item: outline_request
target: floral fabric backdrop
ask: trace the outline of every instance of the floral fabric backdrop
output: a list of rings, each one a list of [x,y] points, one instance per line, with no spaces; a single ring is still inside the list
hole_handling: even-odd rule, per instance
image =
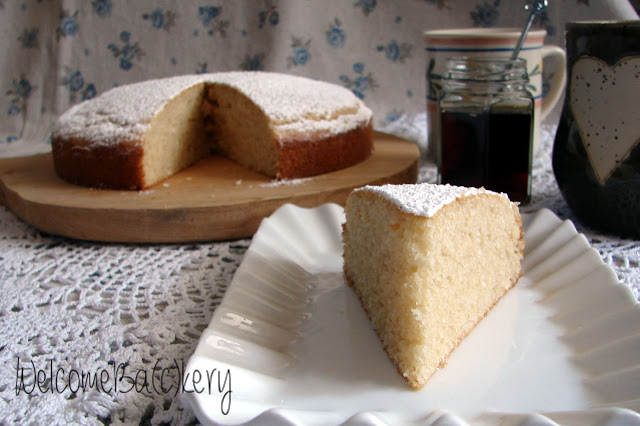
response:
[[[49,150],[47,136],[56,117],[72,105],[94,97],[114,86],[164,76],[232,70],[269,70],[301,75],[328,81],[348,87],[374,110],[376,128],[397,130],[424,147],[425,141],[424,127],[414,125],[425,112],[425,57],[422,38],[423,30],[450,27],[472,27],[523,26],[527,16],[523,0],[254,0],[146,1],[126,2],[122,0],[0,0],[0,29],[4,46],[0,62],[0,156],[15,156]],[[534,26],[548,31],[547,42],[563,46],[564,23],[569,20],[618,19],[638,19],[633,4],[625,0],[553,0]]]

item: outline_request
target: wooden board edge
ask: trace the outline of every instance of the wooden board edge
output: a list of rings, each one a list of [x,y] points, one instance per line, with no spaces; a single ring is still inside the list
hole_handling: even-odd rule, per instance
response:
[[[140,243],[145,244],[201,242],[231,240],[252,237],[262,221],[284,204],[291,203],[301,207],[311,208],[322,204],[333,203],[343,206],[348,195],[355,188],[343,188],[320,195],[316,194],[303,195],[285,202],[277,199],[255,201],[242,206],[221,206],[193,208],[183,211],[176,209],[162,213],[155,211],[151,214],[146,215],[136,211],[115,209],[104,211],[100,220],[86,220],[88,216],[96,219],[96,211],[60,206],[43,205],[37,202],[23,200],[14,191],[6,191],[8,206],[19,218],[43,232],[68,238],[89,241],[113,243]],[[403,183],[416,182],[418,171],[418,159],[412,166],[389,177],[382,178],[368,184]],[[174,224],[172,229],[167,228],[167,224]],[[238,211],[242,211],[243,215],[239,218]],[[105,229],[104,223],[110,223]]]
[[[153,210],[152,214],[140,214],[139,210],[116,209],[94,209],[52,205],[22,198],[19,194],[6,186],[1,176],[28,164],[38,157],[50,155],[50,152],[26,157],[0,159],[0,203],[4,205],[23,221],[46,233],[79,240],[106,242],[135,243],[177,243],[226,240],[251,237],[258,228],[262,220],[270,215],[283,204],[292,203],[302,207],[313,207],[326,203],[344,204],[348,195],[356,186],[338,188],[321,194],[306,194],[286,200],[276,199],[253,201],[244,205],[200,207],[185,209],[172,209],[165,212]],[[366,183],[372,185],[391,183],[413,183],[417,180],[420,157],[416,146],[418,154],[410,165],[394,173]],[[380,134],[395,139],[403,140],[395,136]],[[243,212],[242,217],[238,217],[238,210]],[[167,228],[167,224],[173,224],[173,228]],[[105,228],[104,223],[110,224]]]

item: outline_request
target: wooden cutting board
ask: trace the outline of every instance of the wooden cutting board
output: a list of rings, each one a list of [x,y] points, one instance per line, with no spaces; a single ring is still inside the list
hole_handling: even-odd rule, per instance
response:
[[[251,171],[225,158],[212,156],[144,191],[131,191],[94,189],[70,184],[58,178],[54,171],[50,153],[27,157],[0,159],[0,201],[26,222],[45,232],[78,239],[111,242],[131,242],[146,243],[221,240],[253,236],[262,220],[283,204],[293,203],[302,207],[312,207],[331,202],[343,205],[352,189],[369,184],[398,183],[416,183],[419,163],[419,151],[415,144],[387,134],[375,133],[375,151],[369,159],[355,166],[310,178],[278,182]]]

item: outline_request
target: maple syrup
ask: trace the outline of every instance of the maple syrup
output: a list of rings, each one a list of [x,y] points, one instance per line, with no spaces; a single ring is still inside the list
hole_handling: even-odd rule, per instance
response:
[[[454,58],[448,62],[449,76],[439,103],[439,141],[438,172],[439,182],[468,187],[483,187],[489,190],[506,193],[513,202],[528,203],[531,197],[531,171],[533,143],[534,103],[532,95],[525,89],[528,79],[525,60],[478,60],[467,58]]]

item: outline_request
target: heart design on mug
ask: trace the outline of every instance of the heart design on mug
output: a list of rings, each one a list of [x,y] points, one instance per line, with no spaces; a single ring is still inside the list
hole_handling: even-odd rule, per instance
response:
[[[601,184],[604,184],[618,166],[640,142],[640,73],[640,57],[624,58],[612,67],[600,59],[589,57],[582,57],[575,62],[571,71],[570,94],[570,105],[591,164]]]

